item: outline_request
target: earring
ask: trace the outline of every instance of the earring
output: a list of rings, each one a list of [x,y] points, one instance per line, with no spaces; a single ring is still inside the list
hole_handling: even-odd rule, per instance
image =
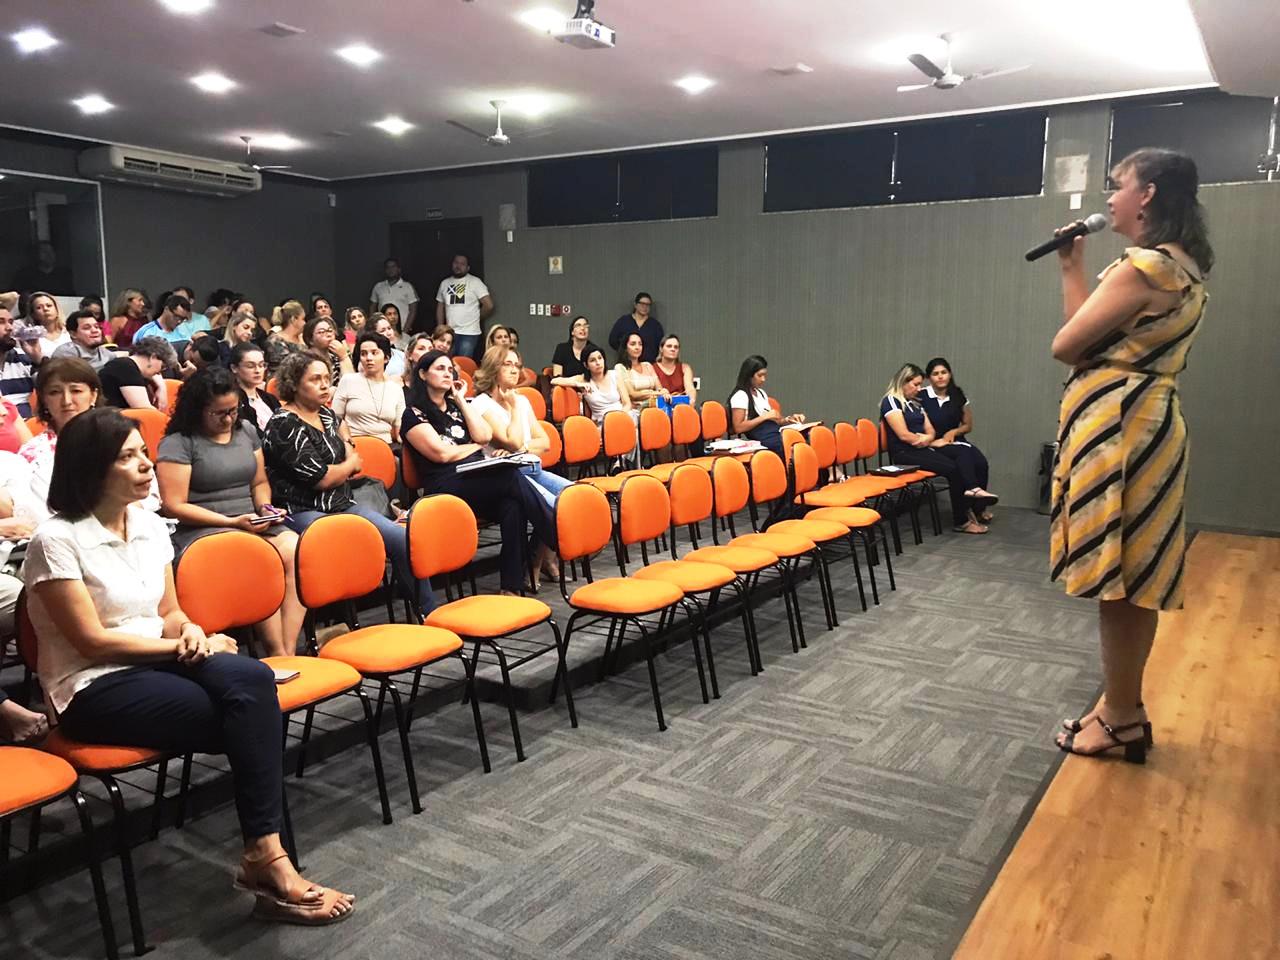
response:
[[[1143,211],[1139,210],[1136,215],[1136,219],[1140,222],[1144,222],[1146,218]]]

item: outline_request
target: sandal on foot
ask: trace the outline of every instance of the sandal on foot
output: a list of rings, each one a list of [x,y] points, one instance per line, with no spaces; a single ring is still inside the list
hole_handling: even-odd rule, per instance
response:
[[[1062,726],[1064,730],[1072,734],[1079,733],[1083,727],[1082,721],[1084,717],[1073,719],[1063,719]],[[1149,720],[1147,721],[1142,721],[1142,726],[1147,749],[1151,749],[1154,745],[1152,730],[1152,726]],[[1145,710],[1145,705],[1140,701],[1137,705],[1138,710]]]
[[[312,926],[328,925],[345,919],[354,912],[353,898],[341,892],[302,880],[299,884],[281,896],[278,890],[270,889],[263,880],[266,868],[281,859],[287,858],[288,853],[282,853],[262,861],[243,859],[233,882],[234,888],[254,894],[256,901],[251,915],[264,920]],[[333,910],[340,900],[348,901],[348,909],[334,915]]]
[[[1145,765],[1146,757],[1146,745],[1145,736],[1132,740],[1120,740],[1119,734],[1132,730],[1140,730],[1144,724],[1140,722],[1113,727],[1099,717],[1095,718],[1096,722],[1102,726],[1111,742],[1093,750],[1085,751],[1075,749],[1074,744],[1075,733],[1067,737],[1058,745],[1060,750],[1079,756],[1095,757],[1117,748],[1123,748],[1123,757],[1126,762]]]
[[[953,528],[954,532],[976,535],[982,535],[988,533],[987,528],[983,525],[971,522],[965,525]]]

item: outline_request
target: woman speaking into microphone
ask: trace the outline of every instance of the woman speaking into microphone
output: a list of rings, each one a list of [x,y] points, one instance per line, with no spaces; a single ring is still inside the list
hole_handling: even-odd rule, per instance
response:
[[[1141,149],[1120,160],[1111,173],[1115,191],[1108,202],[1113,229],[1133,244],[1100,274],[1098,286],[1090,294],[1083,267],[1084,238],[1059,248],[1065,321],[1052,343],[1053,357],[1073,367],[1061,404],[1051,519],[1051,578],[1064,581],[1068,594],[1099,600],[1104,696],[1099,705],[1078,719],[1063,721],[1067,732],[1056,737],[1062,750],[1090,757],[1118,749],[1129,762],[1142,763],[1153,738],[1142,694],[1143,671],[1155,636],[1158,612],[1183,606],[1184,494],[1187,469],[1187,436],[1176,385],[1201,321],[1207,299],[1203,279],[1214,263],[1199,200],[1195,162],[1181,153],[1159,149]]]

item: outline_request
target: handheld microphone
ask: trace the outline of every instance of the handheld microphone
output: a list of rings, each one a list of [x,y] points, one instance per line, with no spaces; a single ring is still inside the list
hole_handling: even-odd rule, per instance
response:
[[[1107,218],[1102,214],[1094,213],[1059,236],[1050,239],[1026,252],[1025,257],[1026,261],[1032,262],[1060,248],[1071,244],[1075,238],[1101,231],[1109,225]]]

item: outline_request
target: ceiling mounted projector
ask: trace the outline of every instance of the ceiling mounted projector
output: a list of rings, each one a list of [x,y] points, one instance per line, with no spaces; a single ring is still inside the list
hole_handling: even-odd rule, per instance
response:
[[[616,31],[594,20],[593,15],[595,0],[578,0],[574,16],[563,24],[553,27],[549,32],[551,36],[560,42],[584,49],[607,49],[615,47]]]

